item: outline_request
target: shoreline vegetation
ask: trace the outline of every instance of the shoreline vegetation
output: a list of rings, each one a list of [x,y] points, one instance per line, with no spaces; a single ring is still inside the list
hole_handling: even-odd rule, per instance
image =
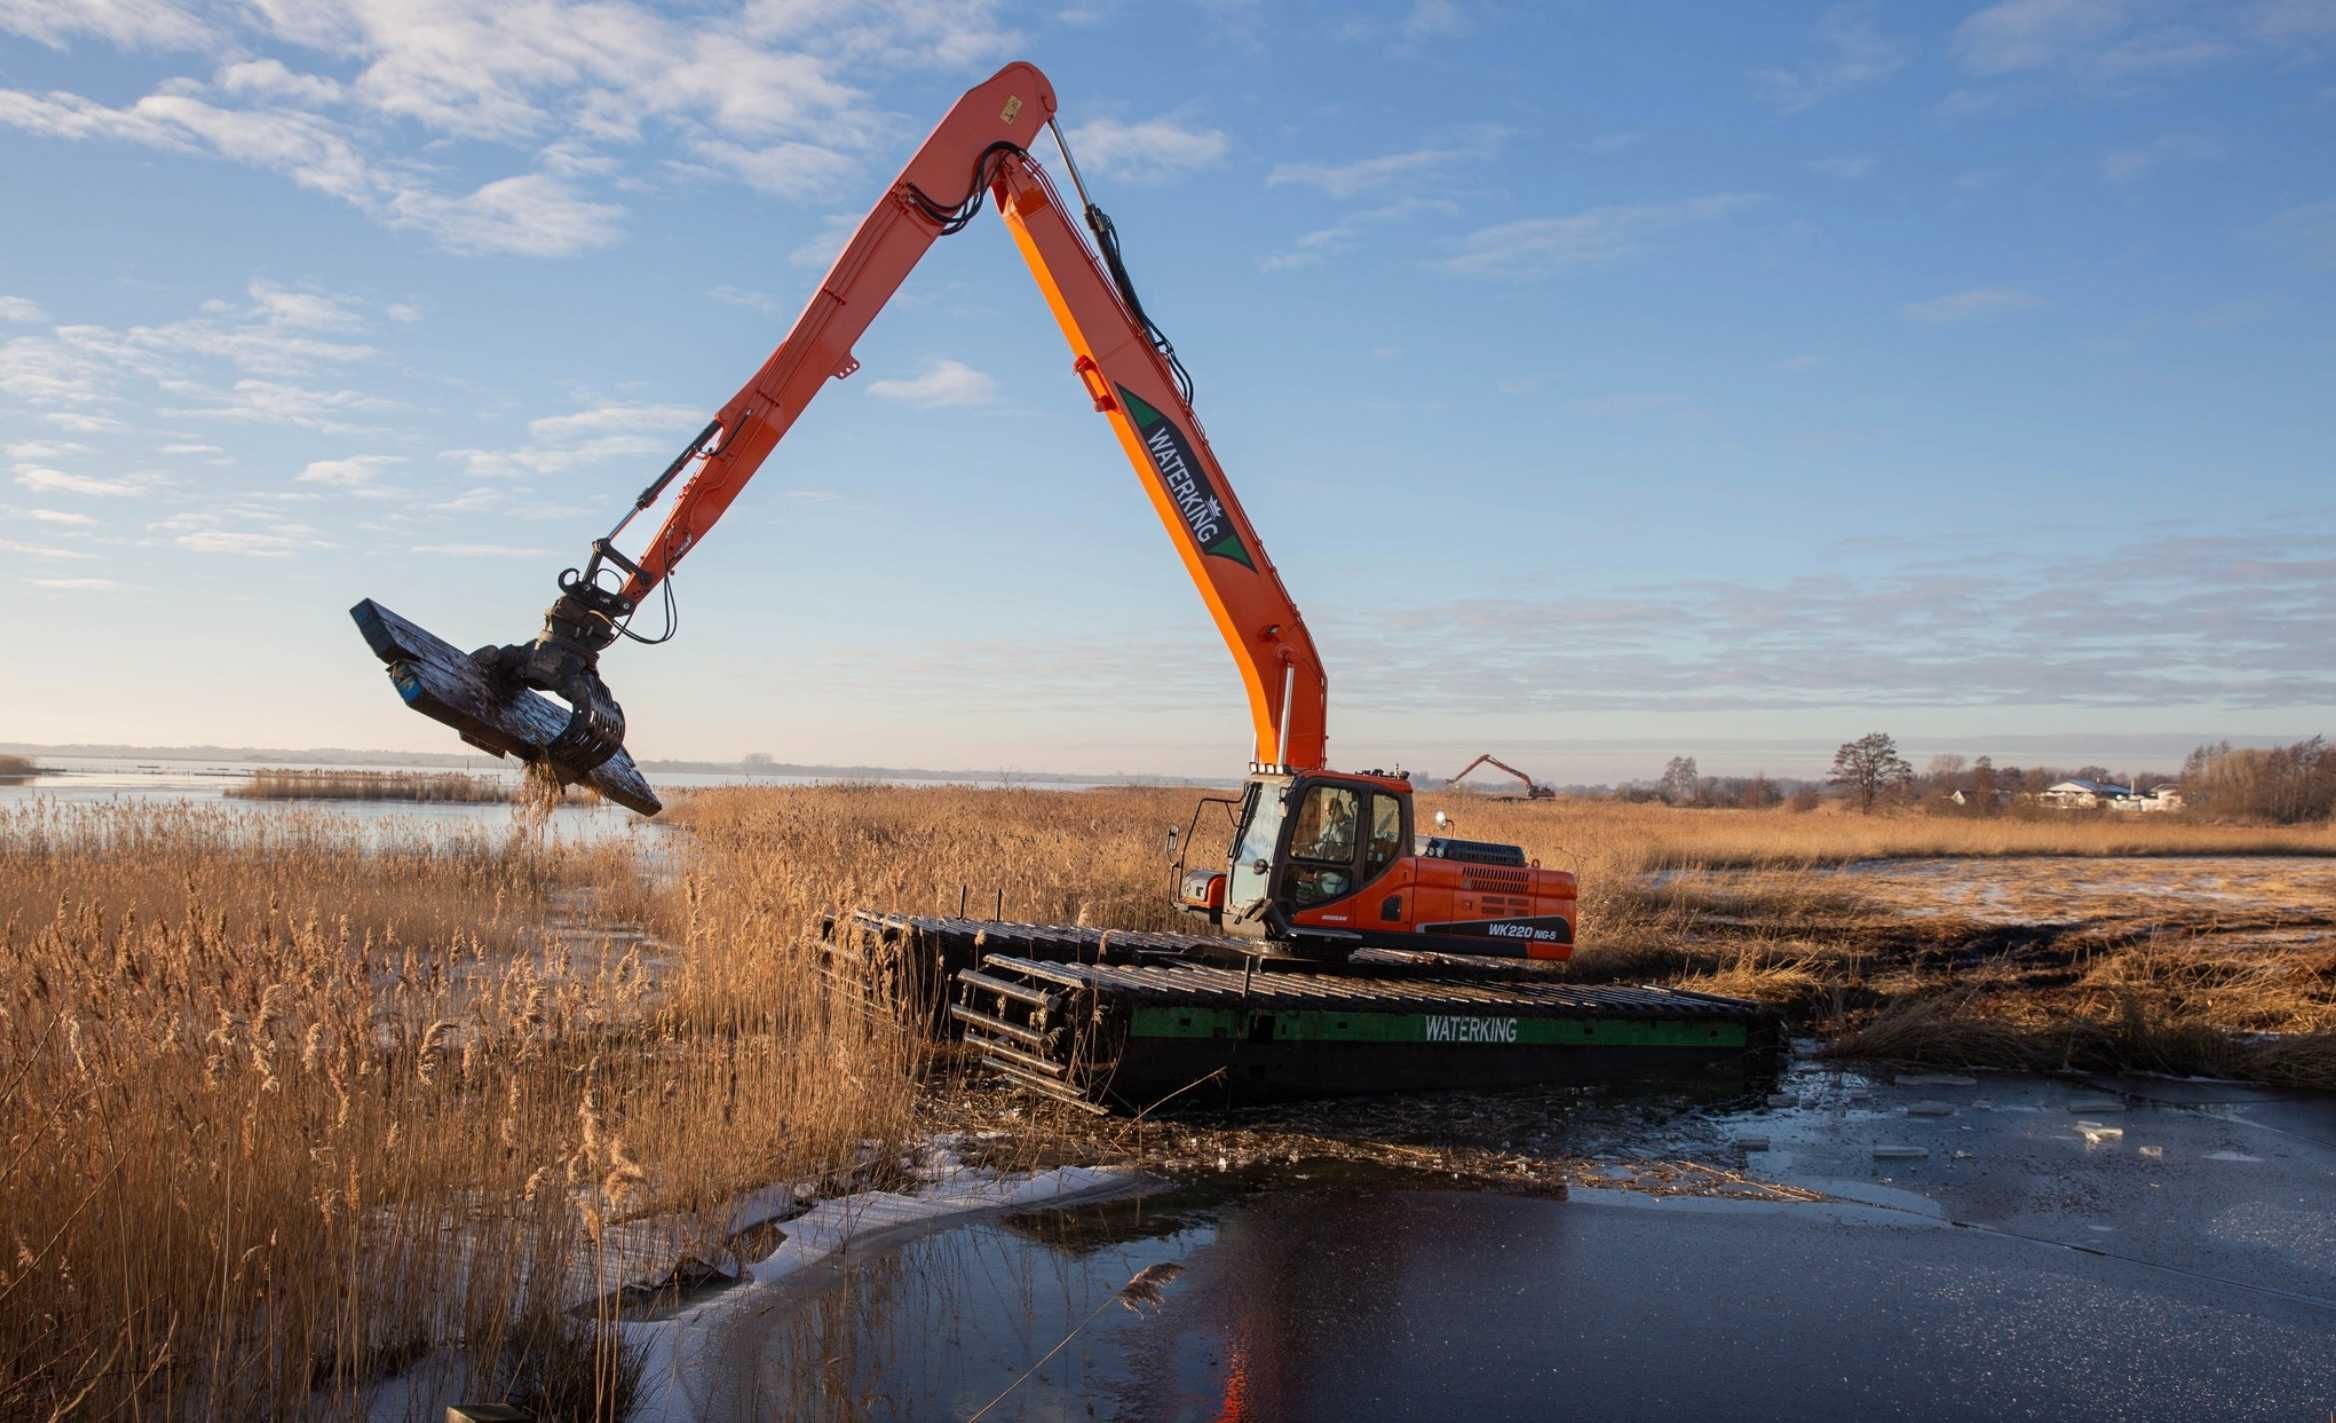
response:
[[[400,772],[396,771],[263,769],[253,772],[246,781],[225,788],[224,797],[243,800],[345,800],[438,803],[495,803],[515,800],[516,786],[506,780],[455,772]]]
[[[630,844],[584,844],[483,827],[381,840],[354,818],[308,804],[23,802],[0,812],[0,1415],[350,1415],[418,1369],[463,1395],[618,1417],[634,1386],[605,1286],[617,1242],[645,1221],[678,1221],[695,1258],[723,1266],[764,1247],[726,1233],[734,1202],[774,1183],[847,1179],[872,1184],[939,1125],[980,1114],[1008,1156],[1028,1160],[1069,1140],[1069,1116],[968,1079],[901,1014],[821,971],[815,925],[831,906],[949,911],[963,891],[1017,919],[1172,928],[1161,831],[1191,817],[1191,789],[1001,790],[843,785],[680,793],[654,873]],[[2336,829],[2058,820],[1956,820],[1422,796],[1418,810],[1582,876],[1582,946],[1568,972],[1587,980],[1663,982],[1773,1002],[1833,1052],[1968,1068],[2190,1071],[2336,1090]],[[1205,819],[1196,857],[1219,848]]]

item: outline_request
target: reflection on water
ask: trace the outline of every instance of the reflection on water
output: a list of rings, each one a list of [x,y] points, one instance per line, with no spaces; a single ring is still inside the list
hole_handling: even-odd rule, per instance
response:
[[[1149,1317],[1118,1306],[1115,1296],[1137,1273],[1156,1263],[1180,1262],[1215,1235],[1208,1213],[1168,1195],[975,1223],[856,1258],[844,1268],[732,1329],[705,1417],[839,1420],[969,1417],[994,1402],[991,1419],[1087,1418],[1123,1372],[1124,1336]],[[1212,1353],[1190,1384],[1194,1400],[1213,1396],[1221,1358]],[[1032,1368],[1068,1336],[1070,1343]]]
[[[39,755],[30,757],[40,772],[29,777],[0,779],[0,812],[36,801],[61,803],[159,802],[224,803],[261,813],[321,809],[358,827],[377,848],[399,837],[437,839],[472,831],[499,833],[513,825],[508,805],[344,800],[227,800],[226,791],[261,770],[384,771],[398,767],[332,762],[271,762],[156,760],[116,757]],[[647,822],[620,806],[571,799],[556,809],[552,833],[572,843],[601,843],[630,834]],[[802,786],[821,784],[835,778],[773,774],[653,772],[652,783],[665,790],[737,785]],[[427,768],[517,785],[521,774],[516,762],[479,756],[456,766]],[[911,786],[956,784],[999,785],[1005,782],[952,782],[903,778],[886,783]],[[1046,782],[1047,789],[1082,789],[1090,782]]]

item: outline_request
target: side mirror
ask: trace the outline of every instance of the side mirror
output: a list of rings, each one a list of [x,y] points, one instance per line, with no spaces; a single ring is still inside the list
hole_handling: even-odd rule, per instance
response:
[[[1439,809],[1434,814],[1433,821],[1438,830],[1448,829],[1451,824],[1450,818],[1444,811]]]
[[[1172,863],[1176,858],[1179,844],[1179,830],[1171,824],[1166,833],[1166,846],[1167,856]]]

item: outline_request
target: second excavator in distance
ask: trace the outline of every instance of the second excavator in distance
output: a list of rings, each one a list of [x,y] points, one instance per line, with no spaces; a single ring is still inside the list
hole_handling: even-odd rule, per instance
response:
[[[1120,444],[1239,668],[1253,727],[1254,751],[1238,797],[1212,797],[1229,815],[1228,849],[1217,863],[1174,866],[1177,903],[1197,922],[1271,952],[1337,961],[1369,947],[1544,960],[1566,959],[1575,940],[1576,878],[1529,862],[1520,847],[1416,835],[1410,778],[1390,770],[1334,771],[1327,763],[1327,679],[1312,637],[1210,446],[1193,408],[1191,378],[1136,293],[1111,219],[1090,199],[1056,121],[1056,92],[1037,68],[1016,62],[964,94],[855,230],[784,340],[590,551],[582,567],[567,569],[535,640],[466,654],[368,599],[352,613],[409,705],[453,726],[472,744],[547,764],[565,782],[585,782],[650,815],[660,804],[623,751],[624,715],[599,674],[599,656],[632,631],[633,615],[662,588],[671,622],[671,573],[706,537],[818,391],[859,369],[851,347],[936,239],[962,231],[992,201],[1066,339],[1079,388]],[[616,538],[690,466],[698,466],[637,558],[618,551]],[[1044,131],[1059,144],[1093,248],[1030,148]],[[565,716],[536,691],[555,693],[568,704]]]

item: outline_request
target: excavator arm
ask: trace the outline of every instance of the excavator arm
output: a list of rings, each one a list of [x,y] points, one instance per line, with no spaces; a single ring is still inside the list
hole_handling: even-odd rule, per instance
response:
[[[642,602],[707,535],[821,387],[858,369],[851,348],[935,240],[969,224],[985,198],[995,203],[1071,347],[1074,372],[1120,442],[1239,667],[1252,713],[1256,763],[1302,770],[1324,764],[1327,681],[1308,630],[1206,441],[1170,349],[1145,315],[1122,266],[1111,221],[1089,202],[1081,212],[1104,254],[1099,262],[1029,148],[1042,127],[1054,131],[1055,93],[1037,68],[1017,62],[968,92],[943,119],[852,236],[783,341],[605,538],[582,573],[570,569],[537,643],[499,650],[504,666],[522,682],[567,694],[578,721],[550,749],[564,770],[589,769],[588,758],[621,745],[622,716],[598,682],[595,661]],[[616,551],[615,538],[692,462],[700,464],[636,561]],[[620,590],[603,577],[604,563],[624,574]]]
[[[1548,798],[1550,794],[1547,788],[1533,781],[1528,774],[1487,753],[1482,754],[1451,778],[1451,783],[1455,785],[1480,766],[1489,765],[1516,778],[1525,784],[1528,798],[1537,799]]]

